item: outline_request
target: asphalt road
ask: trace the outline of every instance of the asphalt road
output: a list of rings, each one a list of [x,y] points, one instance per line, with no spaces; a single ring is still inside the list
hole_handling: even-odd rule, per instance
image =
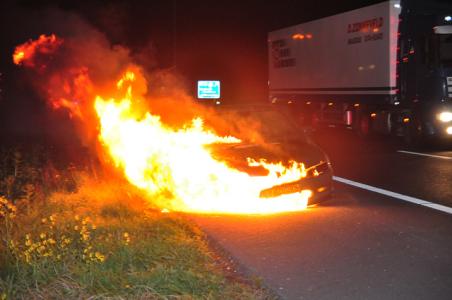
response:
[[[404,201],[371,191],[335,182],[335,196],[325,204],[301,212],[268,216],[194,216],[195,221],[239,263],[254,275],[262,277],[267,285],[284,299],[452,299],[452,214]],[[317,133],[314,137],[330,156],[336,176],[426,201],[452,207],[452,158],[452,151],[422,152],[418,154],[407,153],[397,144],[379,140],[364,141],[354,138],[350,133],[334,131]]]

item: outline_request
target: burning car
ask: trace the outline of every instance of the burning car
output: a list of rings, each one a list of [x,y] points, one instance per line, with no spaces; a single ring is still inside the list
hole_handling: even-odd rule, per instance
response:
[[[212,146],[212,153],[219,160],[225,161],[228,165],[252,176],[266,176],[270,170],[262,165],[268,163],[274,165],[282,164],[290,168],[290,165],[298,161],[303,163],[301,176],[291,181],[269,187],[260,191],[260,198],[272,198],[288,194],[296,193],[306,190],[310,190],[312,194],[309,200],[309,205],[327,199],[332,190],[332,167],[328,157],[323,150],[319,148],[303,130],[293,121],[288,113],[274,107],[265,105],[255,105],[253,106],[238,106],[220,108],[219,114],[226,124],[227,134],[240,137],[241,141],[236,143]]]
[[[147,93],[148,84],[141,67],[131,63],[123,65],[117,73],[102,79],[93,75],[96,71],[89,56],[82,56],[88,60],[72,59],[69,65],[64,60],[65,56],[79,57],[78,52],[71,46],[80,44],[68,38],[63,39],[54,35],[47,36],[43,35],[36,40],[30,40],[17,47],[13,56],[15,64],[26,68],[36,81],[50,107],[55,110],[64,109],[79,126],[79,134],[96,146],[106,165],[122,176],[132,185],[142,190],[148,201],[164,210],[197,213],[264,214],[304,210],[308,204],[331,192],[331,167],[325,154],[300,131],[286,116],[272,110],[258,108],[224,111],[224,116],[209,124],[210,112],[202,109],[193,116],[185,116],[174,124],[163,117],[165,113],[152,106],[158,102]],[[190,106],[175,95],[173,111],[184,111],[184,106]]]

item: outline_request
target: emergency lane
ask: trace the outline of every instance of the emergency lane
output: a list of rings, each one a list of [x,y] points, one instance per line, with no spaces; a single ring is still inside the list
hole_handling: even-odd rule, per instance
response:
[[[302,212],[267,216],[193,216],[194,219],[208,235],[229,253],[253,275],[261,276],[266,284],[285,299],[451,299],[452,293],[452,216],[447,214],[393,199],[386,196],[335,182],[336,193],[332,200],[324,204]]]

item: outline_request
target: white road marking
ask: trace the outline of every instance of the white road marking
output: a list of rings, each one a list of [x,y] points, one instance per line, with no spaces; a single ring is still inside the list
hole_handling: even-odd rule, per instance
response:
[[[430,157],[443,159],[452,160],[452,157],[436,155],[429,154],[416,152],[401,150],[399,150],[396,152],[409,154],[416,155]]]
[[[365,184],[357,182],[347,179],[335,176],[333,176],[333,180],[346,184],[363,189],[378,193],[405,201],[420,205],[445,212],[451,214],[452,214],[452,208],[442,205],[434,203],[421,199],[409,196],[383,189],[375,187]]]

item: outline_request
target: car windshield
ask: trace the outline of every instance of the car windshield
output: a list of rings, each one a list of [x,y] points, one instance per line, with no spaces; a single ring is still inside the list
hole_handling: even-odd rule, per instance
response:
[[[278,110],[268,109],[259,109],[255,110],[241,110],[221,114],[224,119],[233,127],[229,134],[235,135],[245,142],[257,142],[261,141],[268,142],[299,141],[304,141],[305,137],[304,133],[292,120],[290,116]]]
[[[301,135],[300,131],[297,128],[293,123],[289,121],[286,115],[278,111],[263,111],[251,112],[250,117],[259,121],[261,126],[260,131],[266,141],[279,141],[285,139],[295,139]]]

